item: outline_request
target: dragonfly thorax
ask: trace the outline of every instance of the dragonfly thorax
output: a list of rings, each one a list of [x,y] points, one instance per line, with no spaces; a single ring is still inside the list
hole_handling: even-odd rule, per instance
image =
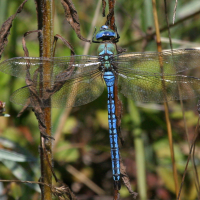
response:
[[[105,54],[112,55],[116,54],[116,49],[114,44],[112,43],[101,43],[98,48],[97,53],[98,51],[98,55],[104,55]]]
[[[98,49],[99,59],[101,63],[101,67],[100,65],[99,70],[103,72],[108,71],[113,71],[113,67],[112,63],[113,55],[114,55],[116,51],[115,46],[113,43],[103,43],[99,45]]]

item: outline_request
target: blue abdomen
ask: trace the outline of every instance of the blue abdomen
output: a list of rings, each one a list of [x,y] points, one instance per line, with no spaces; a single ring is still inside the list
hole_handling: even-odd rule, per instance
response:
[[[106,83],[108,92],[108,101],[107,99],[108,107],[108,114],[109,132],[110,141],[111,151],[111,156],[112,166],[113,178],[115,183],[116,189],[120,190],[120,167],[119,148],[118,144],[117,125],[117,119],[115,113],[115,109],[114,90],[114,86],[115,78],[114,74],[110,71],[106,72],[105,72],[103,77]]]

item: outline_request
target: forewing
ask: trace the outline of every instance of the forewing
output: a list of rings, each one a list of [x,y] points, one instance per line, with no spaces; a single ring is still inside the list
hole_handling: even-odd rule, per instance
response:
[[[160,62],[161,61],[163,69],[163,73],[168,74],[174,74],[182,72],[186,70],[192,69],[198,67],[200,67],[200,50],[188,49],[181,49],[179,50],[166,50],[159,53],[157,52],[131,53],[127,53],[121,54],[114,56],[113,61],[113,62],[119,69],[123,70],[124,67],[126,70],[142,72],[147,73],[145,72],[154,73],[161,73]]]
[[[60,81],[64,80],[69,77],[73,78],[74,75],[77,75],[77,70],[80,73],[84,71],[84,73],[89,73],[95,69],[93,68],[98,68],[99,64],[98,57],[94,56],[70,56],[66,57],[57,57],[53,58],[35,57],[20,57],[8,59],[0,63],[0,71],[7,74],[18,77],[22,78],[26,78],[27,76],[27,71],[29,71],[30,75],[31,78],[35,77],[35,80],[43,82],[46,81],[54,82],[55,81]],[[44,72],[43,69],[43,65],[47,66],[48,68],[48,72]]]
[[[182,99],[194,98],[198,96],[200,96],[200,79],[192,77],[189,77],[181,75],[167,75],[163,76],[159,74],[152,74],[145,73],[147,74],[137,74],[129,76],[119,75],[119,82],[121,91],[126,97],[131,99],[135,101],[146,102],[163,102]]]

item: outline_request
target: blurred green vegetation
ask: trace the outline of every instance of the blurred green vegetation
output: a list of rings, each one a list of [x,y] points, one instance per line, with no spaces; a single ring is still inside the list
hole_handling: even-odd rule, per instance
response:
[[[57,175],[60,179],[70,186],[80,199],[84,199],[88,196],[97,195],[94,191],[83,182],[74,177],[67,169],[68,165],[72,165],[105,191],[105,195],[113,195],[113,186],[109,144],[106,100],[107,95],[105,90],[103,95],[92,103],[79,107],[73,108],[67,120],[54,153],[54,168]],[[143,104],[135,103],[138,117],[133,124],[134,113],[130,116],[127,98],[120,96],[123,102],[123,112],[121,129],[125,142],[121,150],[121,155],[126,166],[133,189],[137,192],[137,179],[134,142],[134,131],[140,131],[144,147],[146,167],[146,182],[148,199],[175,199],[175,193],[172,172],[170,154],[163,108],[162,104]],[[24,80],[14,78],[0,72],[0,100],[6,102],[6,112],[10,114],[10,118],[0,117],[0,148],[6,152],[0,151],[0,179],[39,180],[40,174],[39,153],[38,149],[39,141],[39,133],[37,120],[31,110],[27,110],[20,118],[15,117],[22,107],[10,103],[9,98],[12,92],[25,85]],[[128,52],[141,52],[143,42],[131,43],[143,35],[149,27],[154,27],[150,0],[142,0],[129,1],[117,0],[115,8],[116,25],[121,38],[118,45],[126,48]],[[24,32],[37,29],[37,20],[34,1],[29,1],[25,4],[23,12],[18,15],[14,22],[9,38],[9,42],[4,52],[2,60],[23,55],[21,40]],[[170,115],[173,131],[175,154],[179,179],[181,180],[189,151],[187,139],[184,128],[184,124],[181,112],[180,102],[170,102]],[[170,29],[172,39],[178,39],[179,43],[173,43],[174,48],[196,47],[200,41],[200,16],[198,15]],[[55,1],[54,22],[54,33],[61,35],[69,41],[74,47],[76,54],[82,55],[85,43],[79,40],[75,33],[65,19],[63,9],[59,1]],[[12,183],[0,184],[0,195],[5,193],[6,197],[0,197],[2,200],[11,199],[30,199],[35,200],[40,198],[38,186]],[[73,0],[79,16],[81,27],[81,31],[84,37],[88,36],[96,7],[98,1],[78,0]],[[198,117],[196,110],[197,100],[185,101],[186,117],[190,142],[194,133]],[[177,6],[176,21],[200,9],[200,2],[193,0],[180,0]],[[197,198],[192,165],[190,163],[183,189],[182,199],[192,200]],[[10,16],[15,13],[22,0],[0,0],[0,26]],[[37,34],[32,34],[26,38],[30,56],[39,56]],[[64,111],[63,109],[52,109],[52,129],[54,134],[59,125],[60,119]],[[160,27],[166,26],[163,1],[157,1],[157,5]],[[69,56],[70,52],[62,43],[58,42],[55,56]],[[174,0],[168,0],[168,14],[170,23],[172,23]],[[156,45],[155,40],[147,43],[144,51],[156,51]],[[121,191],[121,199],[132,199],[123,185]],[[97,45],[91,43],[88,55],[96,55]],[[96,24],[97,29],[107,21],[100,14]],[[194,69],[189,75],[200,76],[200,69]],[[198,170],[200,159],[199,154],[194,155]],[[163,49],[169,49],[169,42],[162,42]],[[168,31],[161,33],[162,38],[168,38]],[[196,147],[196,153],[200,150],[198,141]],[[191,42],[186,45],[183,41]],[[8,155],[4,159],[3,155]]]

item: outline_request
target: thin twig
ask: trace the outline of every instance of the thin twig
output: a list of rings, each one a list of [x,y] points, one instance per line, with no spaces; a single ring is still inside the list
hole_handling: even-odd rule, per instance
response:
[[[175,186],[176,195],[178,198],[178,179],[177,170],[175,162],[174,152],[173,143],[172,132],[171,125],[169,117],[169,112],[168,103],[166,102],[164,102],[165,114],[165,116],[167,127],[168,138],[170,147],[171,158],[172,162],[173,174]],[[160,31],[159,26],[157,13],[156,6],[156,1],[154,0],[152,0],[153,13],[154,17],[155,26],[156,32],[156,36],[157,48],[158,52],[161,52],[162,50],[161,44]],[[163,72],[163,64],[162,57],[159,56],[159,61],[161,72],[162,74]],[[163,78],[162,85],[164,90],[163,93],[166,99],[166,92],[165,88],[166,88],[164,80],[164,76],[163,74]]]
[[[193,163],[194,161],[193,156],[195,149],[195,143],[197,139],[198,135],[198,131],[199,123],[200,118],[198,118],[198,120],[197,125],[195,129],[195,133],[192,140],[192,145],[191,143],[189,154],[187,160],[187,162],[185,168],[184,173],[182,178],[180,187],[177,199],[181,198],[180,197],[183,186],[183,185],[187,171],[188,166],[189,162],[189,161],[191,158]],[[198,185],[197,189],[198,193],[199,196],[199,190],[198,178],[198,174],[195,175],[197,175],[195,179],[197,183],[196,184]],[[194,166],[195,166],[194,162],[193,165]]]
[[[171,34],[169,24],[168,15],[167,8],[167,4],[166,0],[164,0],[165,16],[165,17],[167,24],[168,28],[168,32],[169,42],[171,50],[173,49],[172,44]]]
[[[11,182],[20,183],[33,184],[37,184],[45,186],[49,188],[54,196],[57,197],[59,197],[60,200],[69,199],[69,196],[71,200],[77,200],[77,198],[75,196],[69,189],[65,184],[61,183],[61,185],[59,186],[50,185],[46,183],[34,181],[29,181],[13,180],[0,180],[0,182],[4,182],[13,183]]]
[[[74,166],[68,165],[66,168],[66,170],[70,173],[80,181],[90,188],[93,191],[99,195],[101,195],[105,194],[105,191],[102,189],[92,181],[84,174],[73,167]]]
[[[176,0],[174,10],[173,19],[173,23],[174,25],[176,15],[176,11],[178,2],[178,0]]]

